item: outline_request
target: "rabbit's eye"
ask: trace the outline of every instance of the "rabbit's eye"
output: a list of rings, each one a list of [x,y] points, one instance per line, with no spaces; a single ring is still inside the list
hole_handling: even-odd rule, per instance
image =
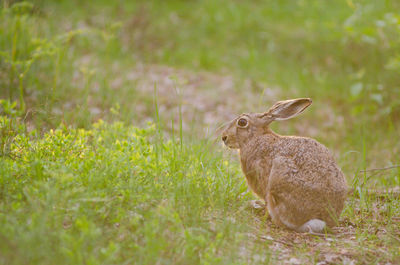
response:
[[[238,126],[242,127],[246,127],[248,125],[248,121],[246,119],[242,118],[237,121]]]

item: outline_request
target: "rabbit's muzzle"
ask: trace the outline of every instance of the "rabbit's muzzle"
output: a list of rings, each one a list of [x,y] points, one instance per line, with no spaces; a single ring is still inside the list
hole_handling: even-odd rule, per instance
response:
[[[236,140],[236,137],[230,137],[232,136],[228,137],[227,135],[223,135],[222,138],[222,140],[227,147],[230,148],[235,149],[239,148],[239,146]]]

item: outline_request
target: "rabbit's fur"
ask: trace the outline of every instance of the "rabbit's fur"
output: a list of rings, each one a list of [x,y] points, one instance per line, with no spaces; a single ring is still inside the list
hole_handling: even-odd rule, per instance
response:
[[[289,119],[299,114],[312,103],[311,99],[303,98],[276,102],[266,113],[249,113],[240,115],[230,123],[222,133],[222,139],[229,148],[239,149],[242,169],[246,177],[249,187],[261,198],[266,201],[267,209],[274,223],[278,225],[301,232],[313,232],[318,233],[323,231],[326,224],[330,227],[335,226],[343,208],[347,193],[347,186],[345,178],[330,152],[326,147],[315,140],[310,138],[294,136],[282,136],[275,133],[268,126],[272,121]]]

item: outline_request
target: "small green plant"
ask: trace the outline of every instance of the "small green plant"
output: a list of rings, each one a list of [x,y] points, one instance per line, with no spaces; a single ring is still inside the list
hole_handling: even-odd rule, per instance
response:
[[[21,110],[17,110],[16,107],[17,103],[12,101],[12,103],[8,100],[4,100],[0,99],[0,157],[7,156],[14,159],[16,155],[12,151],[12,145],[14,141],[17,136],[25,133],[26,129],[24,123],[20,121],[19,115],[20,117]]]
[[[104,30],[96,29],[87,30],[81,29],[72,30],[48,36],[42,23],[40,10],[30,2],[18,2],[8,6],[4,6],[0,11],[0,53],[0,71],[4,72],[6,78],[0,80],[0,87],[1,95],[12,101],[16,101],[21,114],[25,114],[26,110],[36,106],[27,106],[26,100],[29,96],[29,101],[42,106],[36,116],[49,122],[53,119],[53,112],[60,112],[58,104],[62,98],[70,99],[70,93],[65,91],[72,91],[83,95],[83,99],[73,99],[72,104],[77,104],[83,111],[78,111],[75,119],[77,123],[85,123],[90,122],[90,116],[88,102],[94,70],[85,64],[79,66],[81,78],[79,86],[75,86],[71,83],[73,67],[68,60],[74,55],[69,51],[76,41],[80,45],[79,36],[84,36],[91,41],[107,45],[115,41],[115,34],[120,26],[117,22],[112,24]]]
[[[56,53],[57,49],[53,42],[44,39],[34,38],[34,32],[30,26],[33,21],[32,14],[33,4],[28,2],[20,2],[12,5],[11,8],[7,8],[0,10],[0,16],[3,20],[2,25],[4,27],[5,33],[0,46],[0,56],[4,64],[0,64],[0,67],[9,72],[9,80],[7,84],[9,100],[14,100],[15,90],[18,90],[19,109],[23,114],[26,110],[25,95],[25,90],[27,78],[34,63],[41,57],[52,56]]]

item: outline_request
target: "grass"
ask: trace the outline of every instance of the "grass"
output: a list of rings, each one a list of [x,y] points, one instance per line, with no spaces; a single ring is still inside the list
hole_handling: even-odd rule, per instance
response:
[[[32,141],[20,134],[15,140],[13,151],[18,160],[2,159],[1,222],[2,248],[2,262],[19,264],[32,263],[48,264],[117,263],[154,263],[158,260],[173,261],[182,264],[197,262],[202,258],[211,263],[218,260],[228,263],[239,257],[234,255],[235,249],[228,245],[235,244],[238,249],[245,231],[244,227],[238,226],[239,230],[234,234],[230,233],[233,224],[224,219],[239,218],[241,205],[236,197],[246,189],[237,171],[221,158],[221,153],[210,157],[208,143],[187,145],[182,148],[172,140],[160,141],[154,126],[144,129],[123,126],[120,122],[110,125],[100,121],[89,130],[60,128],[45,134],[40,140]],[[224,210],[228,205],[232,207],[233,212]]]
[[[4,264],[133,264],[197,264],[313,263],[322,261],[334,263],[398,263],[400,255],[399,198],[392,194],[370,194],[370,188],[386,190],[400,185],[400,168],[361,173],[360,170],[399,164],[399,71],[399,3],[395,1],[254,1],[100,1],[92,2],[72,1],[49,1],[39,0],[24,2],[5,0],[0,10],[0,260]],[[247,206],[253,195],[248,192],[236,157],[218,146],[212,133],[214,129],[240,112],[263,111],[277,99],[308,96],[314,99],[313,107],[296,120],[273,124],[273,129],[282,134],[297,134],[316,138],[332,150],[356,193],[349,200],[334,234],[323,239],[275,228],[268,218]]]
[[[16,135],[12,144],[10,156],[1,158],[0,228],[2,256],[0,262],[10,264],[126,264],[135,263],[144,264],[165,263],[246,264],[276,262],[282,258],[295,257],[299,260],[313,262],[326,260],[327,255],[337,262],[347,257],[363,263],[374,263],[380,261],[398,261],[398,231],[400,208],[398,198],[387,196],[381,202],[373,197],[350,198],[345,210],[336,235],[328,237],[329,241],[316,237],[281,230],[248,207],[246,202],[251,198],[241,173],[236,163],[231,163],[207,141],[179,143],[179,138],[163,139],[154,125],[142,129],[125,126],[121,123],[110,124],[100,121],[88,130],[63,127],[52,130],[35,140],[23,133]]]

